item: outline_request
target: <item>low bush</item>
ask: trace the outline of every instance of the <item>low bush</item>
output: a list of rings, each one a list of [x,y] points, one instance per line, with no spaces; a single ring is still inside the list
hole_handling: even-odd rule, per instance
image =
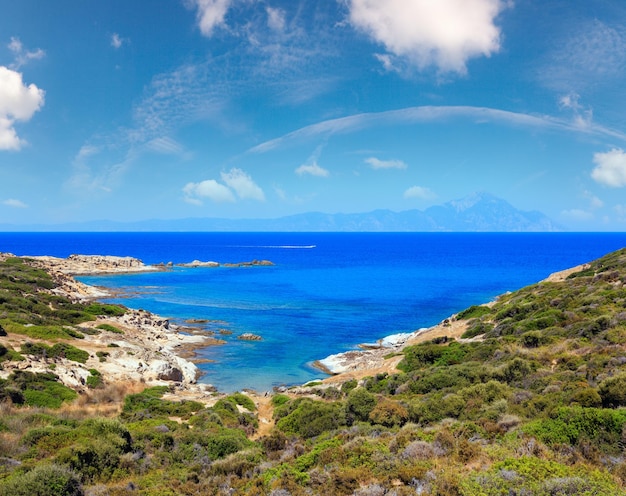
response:
[[[348,422],[351,423],[355,421],[367,421],[371,412],[377,404],[376,396],[362,387],[351,390],[346,399],[346,413]]]
[[[279,420],[276,425],[279,429],[288,434],[297,434],[305,438],[309,438],[317,436],[326,431],[332,431],[341,426],[346,425],[346,416],[344,408],[341,402],[327,403],[306,399],[298,403],[296,408],[287,415]]]
[[[96,328],[102,330],[103,330],[117,334],[124,334],[124,332],[116,327],[112,325],[104,323],[97,325]]]
[[[84,493],[78,476],[72,471],[65,467],[55,464],[37,465],[33,470],[23,473],[17,473],[4,481],[0,482],[0,496],[82,496]]]

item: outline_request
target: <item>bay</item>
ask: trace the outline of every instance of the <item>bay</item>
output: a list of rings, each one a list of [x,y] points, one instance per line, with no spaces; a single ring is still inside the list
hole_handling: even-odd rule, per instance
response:
[[[263,258],[276,265],[232,268],[174,268],[167,272],[80,277],[83,282],[119,290],[127,296],[108,300],[134,308],[143,308],[181,323],[188,319],[207,319],[206,328],[225,340],[226,344],[199,350],[199,356],[214,361],[199,365],[204,373],[202,380],[225,392],[251,388],[261,392],[275,386],[301,383],[325,376],[310,365],[311,361],[354,348],[358,343],[374,341],[384,336],[430,326],[472,304],[486,303],[501,294],[541,280],[551,273],[592,260],[626,245],[626,233],[227,233],[0,233],[0,250],[21,255],[49,255],[65,257],[73,253],[134,256],[149,264],[192,261],[243,262]],[[262,341],[245,342],[236,338],[246,332],[261,335]]]

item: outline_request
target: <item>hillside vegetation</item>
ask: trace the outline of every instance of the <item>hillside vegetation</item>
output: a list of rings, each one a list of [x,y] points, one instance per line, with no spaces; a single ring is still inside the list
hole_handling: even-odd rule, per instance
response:
[[[277,496],[314,494],[335,495],[625,495],[626,491],[626,249],[607,255],[561,282],[542,282],[503,296],[494,305],[469,307],[454,318],[468,320],[467,331],[460,340],[442,337],[406,348],[397,374],[382,374],[334,387],[319,383],[271,398],[275,425],[269,433],[259,437],[258,407],[248,394],[226,395],[210,406],[194,401],[171,401],[168,387],[152,387],[123,397],[118,413],[105,417],[91,415],[90,404],[56,380],[53,367],[47,374],[13,373],[0,383],[0,495],[128,495],[271,494]],[[100,314],[121,311],[115,306],[75,304],[50,294],[52,279],[17,258],[0,263],[0,324],[6,332],[27,334],[33,341],[17,350],[0,344],[0,367],[38,349],[53,366],[56,352],[81,359],[79,323]],[[93,381],[91,401],[108,398],[120,390],[101,377]],[[53,350],[61,342],[68,348]]]

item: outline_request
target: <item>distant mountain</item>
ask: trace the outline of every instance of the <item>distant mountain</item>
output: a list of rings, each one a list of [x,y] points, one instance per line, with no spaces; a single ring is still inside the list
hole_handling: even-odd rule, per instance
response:
[[[190,218],[175,220],[151,220],[127,223],[110,221],[103,221],[57,225],[18,226],[10,225],[0,225],[0,231],[54,231],[83,232],[87,231],[164,232],[222,231],[235,232],[295,232],[449,232],[552,232],[565,230],[543,214],[536,211],[527,212],[518,210],[504,200],[487,193],[476,193],[467,197],[423,210],[411,210],[396,212],[389,210],[376,210],[368,213],[334,214],[315,212],[299,214],[272,219],[244,219]]]

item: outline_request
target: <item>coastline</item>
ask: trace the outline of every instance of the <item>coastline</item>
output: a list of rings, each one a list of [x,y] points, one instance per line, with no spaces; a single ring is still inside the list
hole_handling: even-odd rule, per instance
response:
[[[331,355],[314,361],[310,365],[331,376],[321,380],[324,384],[329,385],[340,384],[349,380],[362,378],[382,373],[387,373],[391,374],[401,372],[397,367],[402,358],[401,353],[404,348],[437,338],[445,337],[463,341],[470,341],[478,338],[464,339],[460,338],[466,330],[470,319],[458,319],[456,313],[433,326],[419,329],[411,333],[395,334],[381,338],[374,344],[359,344],[360,350],[351,350]],[[538,283],[547,283],[564,281],[569,275],[589,268],[589,264],[583,264],[553,273]],[[494,304],[500,297],[496,297],[493,301],[482,304],[488,306]]]
[[[198,384],[200,371],[190,357],[195,349],[224,343],[197,328],[174,325],[165,318],[144,310],[126,309],[126,314],[119,316],[100,316],[94,321],[82,323],[77,328],[77,332],[84,331],[79,347],[90,353],[86,363],[82,364],[62,358],[56,359],[53,365],[46,360],[28,359],[2,371],[7,375],[14,370],[27,370],[33,372],[54,372],[64,384],[78,391],[85,392],[90,369],[97,369],[108,384],[118,384],[150,386],[163,385],[171,386],[176,395],[207,402],[215,397],[215,388],[208,384]],[[140,260],[127,257],[70,255],[67,259],[46,256],[30,257],[21,257],[33,266],[44,270],[51,275],[56,285],[50,292],[67,298],[76,303],[88,303],[112,295],[107,289],[87,285],[75,279],[74,275],[145,272],[165,270],[160,266],[145,265]],[[30,339],[26,336],[8,333],[7,342],[16,348]],[[0,261],[15,255],[0,252]]]
[[[97,335],[86,335],[80,346],[90,351],[90,358],[83,368],[73,362],[56,364],[55,373],[67,384],[84,391],[89,368],[96,368],[104,373],[109,382],[129,382],[150,385],[171,385],[176,395],[208,402],[218,394],[210,384],[197,384],[201,372],[192,359],[195,349],[224,343],[196,328],[173,325],[167,319],[143,310],[129,310],[121,317],[103,317],[91,323],[80,324],[84,327],[95,327],[105,323],[121,330],[122,334],[105,331]],[[309,364],[330,376],[322,379],[322,384],[331,385],[380,373],[396,373],[405,347],[438,337],[459,339],[467,327],[467,320],[458,320],[455,313],[433,327],[419,329],[413,332],[386,336],[373,343],[360,344],[360,349],[336,353]],[[93,255],[72,255],[66,259],[46,256],[24,257],[32,264],[49,272],[58,286],[51,291],[77,302],[87,302],[111,296],[110,290],[87,285],[76,280],[74,275],[87,275],[157,271],[167,270],[171,265],[146,265],[136,258]],[[552,274],[542,282],[559,281],[572,273],[587,268],[585,264]],[[17,366],[34,371],[46,371],[47,365],[31,362]],[[196,267],[219,266],[216,262],[194,262],[187,264],[176,264]],[[272,264],[266,261],[223,265],[230,267]],[[0,253],[0,261],[13,255]],[[106,361],[98,360],[98,355],[106,354]],[[297,386],[293,386],[294,393],[304,392]],[[14,344],[21,339],[11,335]]]

